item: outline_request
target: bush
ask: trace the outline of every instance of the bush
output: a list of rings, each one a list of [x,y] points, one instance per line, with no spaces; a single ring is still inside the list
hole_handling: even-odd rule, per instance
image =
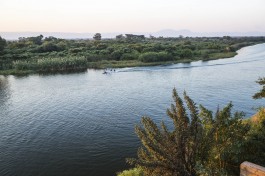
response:
[[[121,60],[137,60],[139,58],[139,54],[137,53],[126,53],[122,55],[120,59]]]
[[[265,119],[265,109],[263,108],[261,108],[255,116],[248,120],[248,124],[252,125],[251,126],[251,129],[248,134],[245,142],[243,146],[242,145],[244,155],[242,155],[242,161],[247,161],[260,165],[265,166]]]
[[[43,43],[39,49],[40,52],[46,52],[59,51],[60,49],[56,44],[52,42],[47,42],[47,41]]]
[[[160,128],[153,122],[151,118],[147,117],[142,118],[142,124],[135,127],[135,131],[142,143],[142,147],[138,151],[138,159],[126,159],[129,163],[142,168],[145,175],[190,176],[202,174],[205,175],[239,175],[238,168],[244,155],[242,147],[251,126],[242,122],[243,113],[239,112],[232,114],[232,104],[230,103],[225,107],[214,114],[202,106],[200,106],[200,113],[195,103],[184,93],[185,105],[174,88],[173,93],[174,104],[166,111],[173,124],[173,129],[169,130],[163,121]]]
[[[145,62],[154,62],[167,61],[171,61],[173,60],[173,56],[172,55],[165,52],[148,52],[141,54],[139,57],[140,61]]]
[[[117,174],[117,176],[144,176],[142,169],[138,168],[132,168],[134,169],[126,170]]]
[[[191,58],[193,54],[192,50],[188,49],[184,49],[179,51],[181,52],[179,54],[181,58]]]
[[[123,55],[123,51],[119,50],[115,50],[115,51],[111,53],[111,56],[113,60],[120,60],[121,56]]]
[[[108,55],[92,54],[87,54],[86,57],[87,61],[90,62],[96,62],[104,60],[109,60],[110,58],[110,56]]]

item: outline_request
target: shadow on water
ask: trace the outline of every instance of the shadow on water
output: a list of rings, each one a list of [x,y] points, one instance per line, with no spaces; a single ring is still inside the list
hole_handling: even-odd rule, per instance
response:
[[[0,106],[2,106],[10,97],[10,87],[8,79],[8,77],[2,76],[0,76],[0,103],[1,101]]]

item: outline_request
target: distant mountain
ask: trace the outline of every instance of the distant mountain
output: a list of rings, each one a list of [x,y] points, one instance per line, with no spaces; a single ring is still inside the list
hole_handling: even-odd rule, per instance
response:
[[[181,35],[185,37],[212,37],[233,36],[265,36],[265,32],[260,32],[256,31],[248,32],[242,33],[244,32],[206,32],[202,33],[198,32],[194,32],[187,30],[178,30],[166,29],[161,31],[153,32],[124,32],[102,33],[102,38],[115,38],[116,35],[123,34],[131,34],[144,35],[148,38],[150,34],[156,37],[164,36],[162,37],[178,37]],[[59,38],[70,39],[89,39],[93,38],[94,33],[74,33],[54,32],[0,32],[0,36],[8,40],[18,40],[19,37],[26,37],[37,36],[41,34],[45,37],[52,36]]]
[[[170,29],[167,29],[159,31],[151,34],[156,37],[162,36],[165,37],[179,37],[180,35],[185,36],[193,36],[194,34],[194,33],[188,30],[178,30],[178,31]]]

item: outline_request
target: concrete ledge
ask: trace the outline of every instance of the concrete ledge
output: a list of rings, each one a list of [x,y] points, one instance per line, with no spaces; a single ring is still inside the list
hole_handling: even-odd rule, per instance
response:
[[[240,176],[265,176],[265,168],[261,166],[245,161],[246,162],[243,162],[240,166]]]

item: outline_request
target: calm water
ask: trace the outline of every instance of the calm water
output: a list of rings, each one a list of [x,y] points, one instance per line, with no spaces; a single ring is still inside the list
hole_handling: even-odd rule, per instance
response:
[[[128,167],[125,163],[125,158],[135,156],[139,142],[134,133],[134,125],[140,121],[141,116],[146,115],[151,116],[157,122],[163,121],[170,122],[165,113],[171,102],[171,93],[174,86],[180,93],[185,89],[195,102],[202,104],[214,111],[219,104],[220,108],[232,100],[235,110],[244,111],[248,117],[255,113],[255,108],[265,104],[265,100],[253,100],[251,96],[261,88],[254,82],[261,76],[265,76],[265,43],[241,49],[239,55],[233,58],[204,62],[196,62],[189,64],[180,64],[168,66],[118,69],[116,73],[108,75],[103,75],[101,70],[89,70],[85,73],[61,75],[33,75],[25,77],[18,77],[10,76],[6,77],[0,76],[0,175],[15,176],[42,176],[46,175],[63,176],[89,176],[113,175],[118,171]]]

